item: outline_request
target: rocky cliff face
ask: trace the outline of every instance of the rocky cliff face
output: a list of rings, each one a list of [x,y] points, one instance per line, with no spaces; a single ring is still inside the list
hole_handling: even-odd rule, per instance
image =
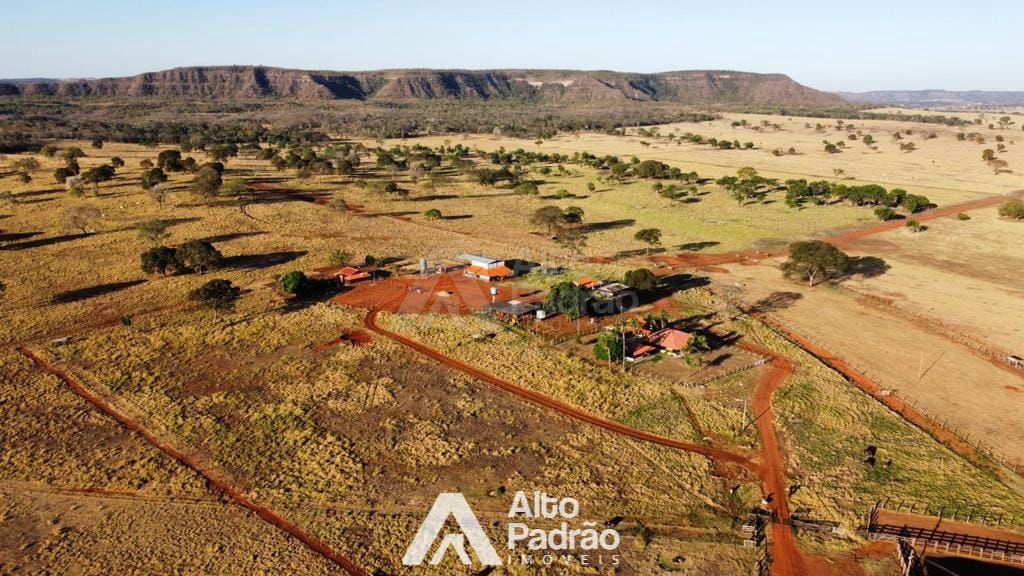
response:
[[[460,99],[492,100],[526,98],[563,102],[660,101],[694,104],[717,104],[828,106],[842,104],[840,96],[807,88],[784,75],[721,71],[685,71],[645,74],[605,72],[537,70],[501,70],[479,71],[447,70],[394,70],[371,72],[351,72],[307,71],[264,67],[232,66],[179,68],[129,77],[84,80],[36,81],[0,85],[0,95],[55,96],[70,98],[101,97],[145,97],[294,98],[308,100],[350,99],[413,100]]]

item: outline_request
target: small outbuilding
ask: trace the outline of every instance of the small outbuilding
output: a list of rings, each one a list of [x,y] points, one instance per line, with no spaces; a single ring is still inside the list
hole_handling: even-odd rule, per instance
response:
[[[591,277],[582,277],[574,280],[573,283],[578,286],[587,290],[593,290],[601,286],[602,282]]]
[[[525,303],[518,300],[512,300],[505,302],[498,302],[490,304],[485,307],[485,311],[494,316],[499,320],[514,324],[518,324],[527,320],[535,316],[540,309],[537,305],[529,303]]]
[[[639,297],[633,289],[623,283],[614,282],[601,285],[590,292],[590,308],[596,315],[617,314],[639,305]]]
[[[489,282],[500,280],[514,276],[515,272],[507,266],[504,261],[484,256],[472,254],[462,254],[457,258],[461,261],[468,263],[465,273],[466,276]]]
[[[363,271],[351,266],[346,266],[337,271],[336,276],[346,284],[350,284],[366,280],[371,278],[370,273]]]

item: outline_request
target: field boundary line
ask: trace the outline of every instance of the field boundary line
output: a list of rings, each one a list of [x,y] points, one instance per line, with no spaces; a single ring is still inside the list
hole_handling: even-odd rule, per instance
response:
[[[837,287],[865,300],[869,305],[903,319],[920,325],[926,331],[946,339],[965,348],[973,354],[1016,376],[1024,378],[1024,371],[1007,364],[1005,360],[1013,352],[999,346],[970,335],[961,333],[943,322],[939,319],[907,309],[899,304],[894,300],[873,294],[848,286],[843,283],[837,283]]]
[[[881,386],[865,375],[851,366],[843,359],[807,338],[774,317],[763,313],[752,313],[751,316],[765,324],[786,340],[837,372],[858,389],[900,416],[906,421],[923,431],[947,448],[977,466],[999,472],[1001,463],[996,459],[985,460],[988,455],[930,416],[917,408],[901,396],[884,393]],[[1014,470],[1004,467],[1006,471],[1018,475]]]
[[[42,370],[62,380],[73,392],[98,410],[114,420],[127,430],[138,434],[154,447],[206,479],[214,488],[227,496],[230,500],[254,513],[263,520],[290,535],[310,549],[340,567],[351,576],[369,576],[369,574],[346,557],[334,550],[326,543],[268,507],[247,496],[229,481],[206,465],[163,440],[84,385],[80,379],[25,346],[21,346],[16,349]]]
[[[759,382],[753,404],[763,408],[762,415],[755,420],[762,437],[761,457],[763,461],[759,465],[748,458],[735,453],[671,438],[634,428],[591,413],[575,406],[538,392],[501,379],[412,338],[380,327],[376,321],[377,309],[370,309],[363,319],[364,325],[372,331],[406,346],[438,362],[506,391],[532,403],[555,411],[569,418],[599,427],[612,433],[642,441],[702,455],[708,458],[739,463],[758,475],[765,495],[773,495],[776,503],[772,535],[773,551],[772,572],[777,576],[805,576],[808,572],[792,531],[785,488],[785,465],[776,434],[771,405],[774,393],[791,374],[792,364],[780,354],[758,345],[747,342],[741,346],[748,351],[770,357],[771,361],[765,364],[767,371]]]

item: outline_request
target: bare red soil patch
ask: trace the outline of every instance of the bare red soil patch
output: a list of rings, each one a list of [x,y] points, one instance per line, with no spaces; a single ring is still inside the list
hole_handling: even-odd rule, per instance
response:
[[[398,313],[423,313],[468,314],[479,310],[493,301],[505,301],[517,299],[527,302],[540,296],[535,290],[525,290],[511,283],[486,283],[466,276],[460,269],[443,274],[420,277],[395,277],[369,282],[362,282],[335,297],[334,302],[344,305],[373,310],[383,310]],[[489,293],[492,287],[497,289],[497,294],[493,296]]]
[[[344,344],[352,346],[364,346],[368,344],[372,341],[372,337],[369,332],[362,330],[352,330],[342,334],[337,338],[323,343],[316,347],[318,351],[323,351],[336,346]]]

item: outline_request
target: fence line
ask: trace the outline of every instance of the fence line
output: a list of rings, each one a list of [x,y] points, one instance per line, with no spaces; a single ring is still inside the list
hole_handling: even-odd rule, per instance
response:
[[[997,361],[1001,366],[1024,373],[1024,371],[1009,364],[1005,359],[1014,353],[960,331],[940,320],[902,307],[892,300],[852,288],[843,284],[836,284],[840,288],[865,299],[898,315],[922,322],[932,331],[957,343],[967,347],[976,352]]]
[[[834,357],[840,359],[862,375],[873,381],[881,389],[880,396],[894,396],[931,421],[935,425],[956,438],[961,442],[976,449],[978,452],[1017,476],[1024,477],[1024,462],[1002,453],[996,452],[994,448],[982,444],[980,439],[972,440],[968,434],[963,434],[959,429],[950,426],[948,418],[935,415],[926,411],[919,400],[911,397],[907,394],[901,394],[895,389],[885,388],[877,376],[873,376],[863,367],[847,360],[841,355],[834,352],[827,346],[808,335],[795,329],[775,316],[767,313],[762,313],[761,316],[801,336]],[[893,410],[902,415],[902,411],[892,407]]]
[[[766,357],[759,355],[758,359],[752,362],[735,367],[723,373],[709,375],[699,380],[682,383],[686,386],[694,387],[699,386],[704,386],[718,380],[743,372],[750,370],[765,364],[770,360]]]

